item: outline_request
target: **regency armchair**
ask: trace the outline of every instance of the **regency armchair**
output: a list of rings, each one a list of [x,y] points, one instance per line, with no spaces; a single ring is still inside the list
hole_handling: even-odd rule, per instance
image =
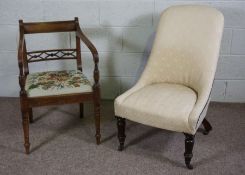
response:
[[[152,51],[147,64],[140,78],[134,87],[123,94],[116,98],[114,105],[118,128],[119,150],[123,150],[125,138],[125,119],[127,119],[143,124],[163,129],[185,133],[185,151],[184,155],[187,168],[192,169],[191,160],[195,134],[200,125],[203,124],[205,129],[204,134],[207,134],[212,128],[209,122],[204,118],[208,107],[212,85],[213,84],[216,67],[219,55],[220,44],[222,36],[224,21],[223,15],[217,10],[209,6],[191,5],[184,5],[180,6],[174,6],[169,8],[162,13],[158,26],[157,32]]]
[[[68,21],[45,22],[25,23],[21,20],[19,22],[20,35],[18,53],[19,76],[20,92],[20,100],[22,117],[24,134],[24,144],[27,155],[30,151],[29,134],[29,122],[33,122],[32,108],[35,107],[49,105],[58,105],[72,103],[80,103],[80,117],[83,117],[83,102],[88,101],[93,101],[94,107],[95,117],[96,135],[95,133],[97,145],[100,143],[100,91],[99,76],[98,63],[99,59],[97,50],[94,46],[82,32],[79,25],[77,16],[74,20]],[[53,32],[74,32],[76,35],[76,48],[66,49],[45,50],[33,51],[27,51],[25,39],[25,35],[29,34],[44,33],[50,33]],[[77,69],[73,70],[49,71],[45,72],[29,73],[29,64],[35,62],[55,60],[76,60],[77,65]],[[80,46],[80,41],[81,39],[90,50],[93,56],[94,66],[94,83],[92,84],[83,73],[82,66]]]

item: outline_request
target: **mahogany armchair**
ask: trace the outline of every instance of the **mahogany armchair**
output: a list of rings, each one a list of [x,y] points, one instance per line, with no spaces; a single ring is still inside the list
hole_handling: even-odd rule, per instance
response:
[[[76,16],[74,20],[66,21],[45,22],[25,23],[21,20],[19,22],[19,26],[20,34],[18,52],[19,77],[20,91],[20,99],[22,119],[24,135],[24,145],[26,153],[29,154],[30,150],[29,133],[29,122],[32,123],[33,119],[32,108],[34,107],[50,105],[58,105],[74,103],[79,103],[80,107],[80,117],[83,118],[83,102],[88,101],[93,101],[94,106],[96,134],[95,135],[97,144],[100,144],[100,92],[99,75],[98,64],[99,60],[98,53],[95,47],[83,33],[80,28],[78,19]],[[75,32],[76,36],[76,48],[68,49],[45,50],[33,51],[27,51],[26,47],[25,34],[48,33],[52,32]],[[77,66],[77,70],[71,70],[51,71],[45,72],[29,73],[29,64],[34,62],[54,60],[65,60],[63,59],[76,60]],[[94,65],[93,78],[94,76],[94,82],[93,86],[83,73],[81,56],[80,45],[80,40],[84,42],[91,52],[93,57]]]
[[[196,131],[202,123],[205,130],[204,134],[207,134],[212,128],[210,124],[205,118],[206,113],[210,99],[210,95],[216,69],[219,53],[220,44],[222,36],[224,21],[222,13],[212,7],[196,5],[185,5],[181,6],[172,6],[162,13],[158,26],[157,32],[149,60],[140,78],[134,87],[115,99],[115,114],[117,119],[119,146],[119,151],[123,150],[126,136],[125,133],[125,119],[151,126],[172,131],[181,132],[185,133],[185,151],[184,155],[187,168],[192,169],[191,160],[193,155],[192,152]]]

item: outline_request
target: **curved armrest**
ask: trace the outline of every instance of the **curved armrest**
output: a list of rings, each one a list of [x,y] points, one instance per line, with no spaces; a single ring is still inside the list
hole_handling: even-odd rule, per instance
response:
[[[99,88],[99,72],[98,65],[99,59],[98,52],[94,45],[92,43],[83,33],[79,26],[80,25],[77,25],[76,36],[80,38],[85,44],[89,49],[91,52],[92,53],[95,66],[94,69],[94,88],[98,86]]]
[[[209,83],[206,87],[202,88],[206,90],[201,90],[201,91],[198,95],[197,101],[189,117],[188,121],[189,127],[191,134],[194,134],[197,130],[198,128],[201,124],[206,115],[206,114],[210,100],[211,93],[213,84],[213,82],[211,83]]]

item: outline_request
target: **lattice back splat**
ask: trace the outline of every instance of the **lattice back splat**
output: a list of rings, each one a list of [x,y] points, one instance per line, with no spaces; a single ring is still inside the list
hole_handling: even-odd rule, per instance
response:
[[[39,51],[27,52],[27,57],[28,63],[42,61],[52,60],[67,59],[77,59],[76,49],[58,49],[56,50],[51,50]]]

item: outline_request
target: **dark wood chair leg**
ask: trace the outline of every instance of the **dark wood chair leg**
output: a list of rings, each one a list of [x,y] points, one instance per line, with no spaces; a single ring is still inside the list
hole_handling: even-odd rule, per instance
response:
[[[27,154],[29,154],[30,150],[29,135],[29,116],[28,112],[22,112],[22,122],[24,134],[24,145],[26,153]]]
[[[33,120],[33,113],[32,108],[29,108],[28,115],[29,115],[29,119],[30,123],[31,123],[35,122]]]
[[[124,149],[124,144],[126,136],[125,133],[125,127],[126,123],[125,118],[117,117],[116,116],[117,120],[118,136],[119,141],[119,145],[118,150],[121,151]]]
[[[204,127],[204,129],[205,129],[203,133],[204,135],[208,135],[211,130],[212,130],[212,126],[211,125],[208,121],[208,120],[204,118],[203,122],[202,123]]]
[[[94,108],[95,116],[95,120],[96,134],[95,134],[97,146],[98,145],[100,144],[101,133],[100,135],[100,103],[98,103],[94,102]]]
[[[84,107],[83,103],[78,104],[80,105],[80,118],[83,118],[84,116]]]
[[[193,167],[190,163],[193,156],[192,149],[193,151],[194,141],[195,135],[191,135],[191,134],[184,133],[185,137],[185,152],[184,154],[186,167],[189,169],[193,169]]]

